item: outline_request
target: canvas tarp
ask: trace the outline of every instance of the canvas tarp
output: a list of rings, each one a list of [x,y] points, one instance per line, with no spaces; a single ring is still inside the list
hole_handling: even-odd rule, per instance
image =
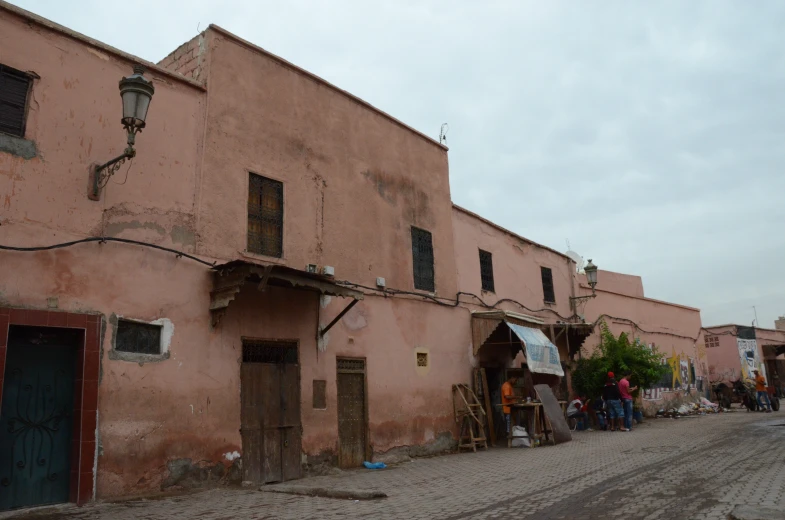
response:
[[[531,372],[538,373],[555,375],[561,377],[565,376],[562,368],[557,347],[546,337],[542,330],[507,322],[507,324],[524,345],[527,364]]]

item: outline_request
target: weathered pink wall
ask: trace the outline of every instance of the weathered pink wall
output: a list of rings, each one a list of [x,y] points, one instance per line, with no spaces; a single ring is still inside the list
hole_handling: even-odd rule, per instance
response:
[[[460,291],[481,296],[486,303],[493,304],[502,299],[508,298],[526,305],[526,310],[512,302],[505,302],[500,305],[502,309],[538,316],[550,323],[569,318],[572,314],[569,301],[571,294],[575,264],[568,257],[515,235],[456,205],[453,209],[453,225],[455,241],[455,256]],[[479,255],[479,249],[492,253],[495,293],[482,292]],[[540,266],[552,268],[556,304],[544,303]],[[463,297],[464,301],[471,302],[470,298]]]
[[[207,73],[209,108],[199,214],[200,252],[218,257],[257,256],[246,252],[248,171],[284,182],[285,218],[283,263],[302,270],[307,263],[336,266],[336,278],[373,286],[377,277],[385,277],[388,288],[413,289],[410,225],[432,232],[436,267],[436,293],[453,298],[456,292],[447,152],[442,146],[405,128],[343,93],[212,27],[207,33]]]
[[[719,347],[706,348],[708,362],[709,376],[712,381],[733,381],[738,379],[741,375],[741,367],[735,326],[723,326],[719,327],[710,327],[703,331],[700,341],[705,345],[705,340],[707,335],[717,335],[719,342]]]
[[[598,277],[597,297],[584,304],[585,319],[589,322],[594,322],[601,318],[606,322],[614,334],[624,332],[632,338],[639,338],[647,344],[654,343],[662,354],[668,357],[674,354],[684,354],[693,359],[699,358],[695,345],[701,326],[700,310],[694,308],[648,299],[607,292],[599,288],[603,280]],[[599,330],[584,344],[590,352],[599,342]],[[589,292],[583,285],[581,292]],[[696,366],[696,374],[700,373]]]
[[[615,272],[599,269],[598,272],[598,280],[603,290],[607,292],[612,292],[624,295],[644,298],[644,291],[642,277],[635,275],[631,275]],[[585,284],[585,276],[581,281]]]
[[[97,235],[133,238],[192,252],[195,240],[193,209],[203,123],[204,91],[154,69],[147,72],[156,87],[146,129],[137,139],[137,158],[123,166],[104,191],[101,202],[87,200],[88,165],[107,161],[125,148],[125,135],[120,124],[121,106],[117,85],[120,78],[129,75],[134,62],[99,44],[94,45],[21,18],[3,9],[0,19],[0,54],[3,64],[41,76],[33,82],[26,135],[38,148],[38,156],[28,160],[0,152],[0,192],[3,211],[0,241],[3,245],[42,246]],[[207,268],[169,254],[113,243],[92,243],[54,251],[34,253],[0,252],[0,302],[13,306],[47,309],[47,298],[56,298],[59,310],[96,311],[107,317],[114,313],[140,319],[168,318],[176,322],[171,361],[143,366],[108,359],[112,330],[108,326],[104,338],[99,403],[99,451],[98,496],[109,496],[153,487],[151,475],[164,457],[175,457],[194,444],[188,440],[173,444],[172,438],[194,430],[189,405],[206,387],[222,379],[222,366],[206,365],[200,352],[208,329],[204,318],[200,329],[198,314],[206,315],[208,280]],[[216,423],[224,424],[222,396],[214,395]],[[188,455],[197,459],[218,446],[202,444]],[[178,353],[191,363],[178,365]],[[218,440],[224,436],[220,430],[212,433]]]
[[[306,263],[334,265],[337,278],[372,286],[377,276],[385,277],[390,288],[413,289],[409,225],[416,225],[434,233],[437,294],[454,297],[457,291],[446,149],[336,90],[214,30],[206,32],[212,54],[204,55],[203,79],[210,71],[209,113],[204,89],[156,70],[147,71],[157,86],[145,130],[137,139],[138,154],[129,170],[124,166],[97,203],[86,199],[88,164],[106,161],[124,149],[117,81],[130,73],[132,61],[114,51],[4,13],[0,26],[3,63],[42,76],[34,83],[27,135],[39,148],[39,157],[28,161],[0,152],[0,186],[3,208],[0,244],[37,246],[97,235],[131,238],[172,247],[222,262],[240,257],[259,262],[259,256],[245,253],[248,170],[285,182],[284,259],[271,261],[302,269]],[[242,450],[239,434],[239,368],[241,336],[300,340],[304,454],[318,456],[337,451],[335,355],[367,357],[370,439],[374,451],[426,444],[454,431],[450,384],[469,381],[469,312],[427,302],[369,295],[329,332],[317,357],[316,330],[317,295],[293,290],[242,291],[216,330],[209,326],[210,269],[167,253],[109,242],[38,253],[0,253],[3,272],[14,276],[0,276],[0,301],[10,306],[45,308],[49,297],[57,297],[60,310],[102,312],[106,322],[99,400],[97,497],[144,494],[161,488],[171,462],[188,458],[196,465],[230,464],[225,454]],[[142,365],[109,359],[114,315],[150,321],[165,317],[175,325],[168,360]],[[327,410],[311,409],[312,379],[327,379]],[[349,302],[335,298],[320,311],[319,323],[325,325]],[[415,349],[428,351],[431,366],[426,370],[416,367]]]
[[[707,348],[708,362],[711,379],[718,381],[732,381],[741,377],[741,361],[739,353],[736,332],[736,325],[723,325],[712,327],[707,327],[701,339],[705,342],[705,335],[716,335],[719,339],[719,347]],[[759,359],[763,362],[766,358],[763,348],[766,345],[785,345],[785,331],[780,330],[755,328]],[[778,359],[783,359],[781,355]]]

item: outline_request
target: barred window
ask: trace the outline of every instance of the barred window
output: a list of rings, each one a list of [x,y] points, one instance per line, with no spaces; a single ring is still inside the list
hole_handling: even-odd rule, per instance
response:
[[[119,319],[117,324],[115,348],[116,351],[140,354],[144,354],[161,355],[161,338],[162,326],[158,325],[127,320]]]
[[[343,372],[365,372],[365,360],[356,358],[337,358],[336,362],[337,366],[337,370]]]
[[[281,182],[266,178],[250,172],[248,202],[248,251],[254,253],[278,258],[282,257],[283,229],[283,186]]]
[[[705,338],[705,344],[706,348],[715,348],[719,347],[719,336],[715,335],[706,335]]]
[[[0,132],[2,132],[21,137],[25,136],[27,101],[30,83],[30,77],[23,72],[0,64]]]
[[[482,290],[486,291],[495,292],[492,258],[492,254],[490,252],[479,250],[480,265],[480,269],[482,286]]]
[[[553,277],[551,268],[545,267],[541,267],[541,273],[542,283],[543,289],[544,301],[548,303],[555,303],[555,294],[553,281]]]
[[[242,361],[245,363],[288,364],[298,364],[298,351],[297,342],[293,341],[277,341],[255,340],[248,340],[244,339],[242,345]]]
[[[413,267],[414,285],[416,289],[433,292],[435,289],[435,284],[434,255],[432,241],[432,233],[415,227],[411,227],[412,241]]]

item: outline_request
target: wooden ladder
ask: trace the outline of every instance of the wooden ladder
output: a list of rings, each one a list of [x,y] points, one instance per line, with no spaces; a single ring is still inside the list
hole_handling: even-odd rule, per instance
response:
[[[478,446],[488,448],[484,427],[485,417],[485,410],[475,394],[467,384],[453,384],[452,388],[454,411],[456,422],[461,423],[458,444],[458,449],[471,449],[476,452]]]

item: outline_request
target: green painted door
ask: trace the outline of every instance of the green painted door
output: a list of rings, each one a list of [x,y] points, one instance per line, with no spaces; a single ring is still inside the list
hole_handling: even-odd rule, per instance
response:
[[[21,334],[11,334],[7,351],[5,375],[0,412],[0,511],[33,506],[67,502],[69,497],[70,457],[72,426],[75,349],[69,342],[59,338],[55,328],[35,336],[33,327],[18,327],[26,330]]]

